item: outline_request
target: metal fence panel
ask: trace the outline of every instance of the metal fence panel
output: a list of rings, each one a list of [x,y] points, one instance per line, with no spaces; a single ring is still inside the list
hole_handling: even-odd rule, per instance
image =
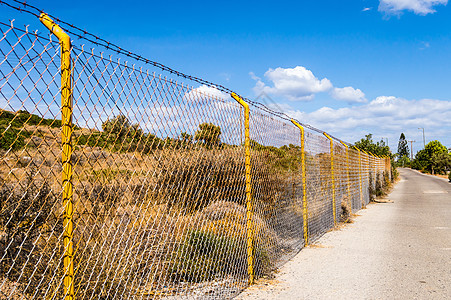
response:
[[[102,52],[75,44],[67,50],[53,35],[42,35],[15,27],[11,24],[0,23],[0,167],[0,298],[47,299],[118,299],[126,298],[141,299],[189,297],[210,299],[234,297],[254,279],[268,275],[302,249],[308,240],[313,241],[368,203],[377,178],[390,168],[389,162],[358,151],[331,140],[310,128],[299,127],[280,115],[257,106],[251,106],[248,126],[246,107],[221,89],[206,85],[191,86],[190,78],[166,77],[151,71],[151,66],[143,62],[106,50]],[[64,67],[65,56],[70,52],[70,67]]]

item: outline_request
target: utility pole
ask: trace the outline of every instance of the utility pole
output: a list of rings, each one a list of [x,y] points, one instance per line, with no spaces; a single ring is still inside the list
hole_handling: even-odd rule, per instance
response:
[[[424,149],[425,147],[425,137],[424,128],[419,128],[417,129],[422,129],[423,133],[423,139]]]
[[[409,140],[411,141],[407,141],[411,143],[411,150],[410,148],[411,156],[411,162],[413,159],[413,142],[417,142],[413,140]]]

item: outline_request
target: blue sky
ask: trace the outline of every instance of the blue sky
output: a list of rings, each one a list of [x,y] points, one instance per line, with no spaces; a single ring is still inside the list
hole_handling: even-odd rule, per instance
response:
[[[53,1],[28,1],[33,5],[143,56],[184,72],[227,86],[242,95],[255,99],[263,92],[271,101],[259,98],[280,108],[299,120],[325,130],[347,141],[353,142],[371,132],[376,139],[388,137],[391,148],[395,151],[400,132],[404,132],[408,140],[416,140],[414,152],[422,147],[422,133],[417,127],[425,127],[426,141],[437,139],[451,148],[451,99],[450,95],[451,69],[451,7],[446,0],[384,0],[300,1],[233,1],[223,2],[201,1],[192,2],[182,1],[79,1],[58,3],[56,7]],[[29,16],[0,5],[2,20],[16,18],[16,24],[30,24],[34,28],[44,30],[41,25]]]

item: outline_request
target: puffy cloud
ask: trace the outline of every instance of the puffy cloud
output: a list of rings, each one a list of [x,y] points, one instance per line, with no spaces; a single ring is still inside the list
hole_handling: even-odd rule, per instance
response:
[[[267,94],[285,97],[286,99],[296,101],[307,101],[313,99],[315,93],[328,91],[332,88],[332,84],[327,78],[319,79],[309,70],[301,66],[297,66],[294,68],[282,68],[270,69],[263,75],[272,85],[267,85],[258,77],[251,73],[250,74],[253,79],[257,81],[254,91],[259,95],[263,92]]]
[[[250,71],[250,75],[256,82],[254,89],[255,95],[268,95],[279,96],[294,101],[308,101],[313,99],[316,93],[325,92],[329,92],[331,96],[335,99],[352,103],[362,103],[367,101],[364,94],[360,89],[356,89],[350,86],[342,88],[333,87],[331,82],[328,78],[319,79],[309,70],[301,66],[297,66],[294,68],[283,68],[269,69],[263,76],[271,83],[268,85],[260,78]]]
[[[335,99],[345,101],[349,103],[362,103],[367,102],[365,95],[360,89],[353,89],[355,88],[348,86],[350,87],[338,88],[333,88],[330,92],[331,96]]]
[[[415,14],[424,15],[436,12],[433,7],[437,5],[447,5],[448,0],[381,0],[379,5],[378,10],[389,14],[398,14],[405,10],[413,11]]]
[[[289,115],[305,123],[307,123],[326,131],[346,141],[353,142],[361,138],[366,134],[372,133],[378,141],[382,137],[388,137],[390,141],[390,146],[396,151],[395,147],[401,132],[404,132],[409,139],[414,139],[421,143],[418,143],[416,150],[422,148],[422,134],[417,127],[424,127],[427,141],[437,139],[447,146],[451,146],[451,138],[448,133],[451,132],[451,101],[429,99],[413,100],[409,100],[392,96],[380,96],[364,105],[347,107],[335,109],[324,107],[312,112],[308,113],[293,109],[284,111]]]
[[[229,95],[213,87],[203,85],[199,87],[194,89],[184,95],[184,100],[195,102],[200,102],[207,99],[228,99]]]

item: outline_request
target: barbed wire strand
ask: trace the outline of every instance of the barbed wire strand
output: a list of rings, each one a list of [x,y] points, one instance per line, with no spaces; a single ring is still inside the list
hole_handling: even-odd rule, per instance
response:
[[[234,93],[239,94],[228,88],[220,84],[217,84],[210,81],[175,70],[163,64],[146,58],[140,55],[125,49],[98,36],[65,21],[46,12],[45,13],[53,19],[67,32],[79,38],[105,48],[147,64],[149,64],[161,70],[177,76],[183,78],[211,87],[228,94]],[[0,4],[3,4],[13,9],[39,17],[40,13],[44,13],[44,10],[29,4],[25,1],[9,0],[15,4],[8,3],[8,1],[0,0]],[[270,114],[278,117],[287,121],[295,118],[292,117],[283,112],[276,111],[261,103],[257,102],[245,97],[239,96],[245,101],[253,106],[258,108]],[[309,124],[304,123],[297,120],[299,124],[305,128],[321,134],[326,131],[317,128]],[[327,134],[332,138],[338,141],[342,141],[342,140],[330,134]]]

